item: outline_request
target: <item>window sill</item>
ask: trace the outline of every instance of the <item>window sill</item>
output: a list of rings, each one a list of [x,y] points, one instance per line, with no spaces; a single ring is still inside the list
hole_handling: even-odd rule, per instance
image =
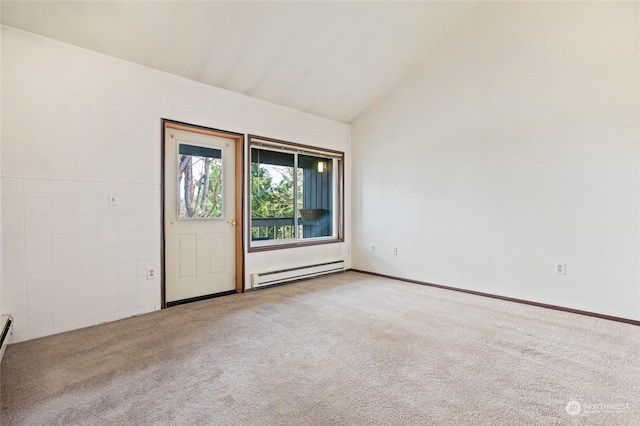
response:
[[[344,238],[330,238],[332,239],[327,239],[308,241],[302,241],[281,243],[277,243],[268,245],[252,246],[249,243],[248,253],[269,251],[287,249],[306,247],[318,245],[332,244],[336,243],[340,243],[344,242]]]

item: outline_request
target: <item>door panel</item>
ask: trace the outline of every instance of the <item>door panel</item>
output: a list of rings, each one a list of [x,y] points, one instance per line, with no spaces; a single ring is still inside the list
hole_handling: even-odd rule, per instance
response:
[[[197,276],[197,259],[197,251],[196,247],[197,241],[197,236],[194,234],[183,234],[181,235],[177,235],[178,247],[177,253],[179,269],[178,276],[179,279],[193,278]]]
[[[170,128],[165,128],[165,201],[164,205],[165,229],[165,302],[172,302],[236,290],[236,235],[235,140],[211,135]]]
[[[225,235],[222,233],[209,233],[207,235],[209,242],[209,249],[210,257],[209,262],[210,270],[210,274],[218,273],[224,271],[224,262],[226,255],[224,248],[225,248]]]

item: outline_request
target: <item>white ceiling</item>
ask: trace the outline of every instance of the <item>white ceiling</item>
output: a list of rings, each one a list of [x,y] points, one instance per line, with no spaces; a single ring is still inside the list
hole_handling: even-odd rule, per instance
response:
[[[2,24],[24,30],[208,84],[341,122],[351,123],[400,81],[426,56],[480,8],[484,1],[458,2],[451,1],[397,2],[231,2],[196,1],[3,1],[1,5]]]

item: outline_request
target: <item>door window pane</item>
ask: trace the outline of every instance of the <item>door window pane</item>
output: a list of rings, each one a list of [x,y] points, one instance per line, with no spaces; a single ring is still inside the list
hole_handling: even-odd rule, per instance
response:
[[[218,149],[184,144],[179,144],[178,167],[179,183],[178,181],[179,192],[178,219],[217,219],[223,217],[223,182],[222,151]]]

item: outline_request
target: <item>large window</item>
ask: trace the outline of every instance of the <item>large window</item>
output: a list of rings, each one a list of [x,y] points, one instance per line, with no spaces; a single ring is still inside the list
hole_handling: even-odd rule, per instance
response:
[[[342,241],[342,173],[343,153],[320,149],[250,135],[250,212],[251,216],[250,249],[280,248],[295,245]]]

